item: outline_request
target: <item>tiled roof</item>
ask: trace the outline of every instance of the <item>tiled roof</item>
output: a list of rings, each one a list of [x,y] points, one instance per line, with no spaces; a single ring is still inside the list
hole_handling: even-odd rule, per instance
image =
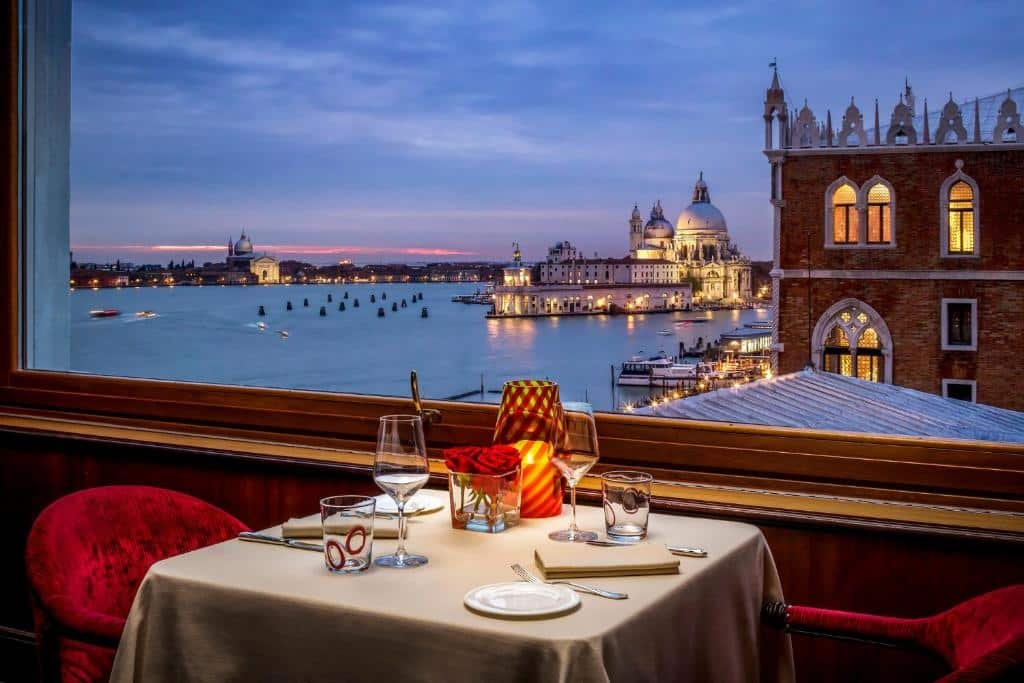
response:
[[[1024,413],[951,399],[889,384],[876,383],[824,372],[806,370],[757,381],[636,410],[635,414],[677,418],[814,429],[1024,443]]]

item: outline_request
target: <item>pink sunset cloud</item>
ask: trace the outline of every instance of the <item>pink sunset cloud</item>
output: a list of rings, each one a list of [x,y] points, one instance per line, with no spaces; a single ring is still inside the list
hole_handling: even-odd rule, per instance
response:
[[[396,255],[445,257],[456,256],[474,256],[477,252],[445,248],[401,247],[368,246],[364,245],[314,245],[260,244],[258,251],[301,256],[337,256]],[[226,252],[226,245],[222,244],[172,244],[162,245],[116,244],[89,245],[72,245],[73,251],[88,252],[130,252],[134,253],[195,252]]]

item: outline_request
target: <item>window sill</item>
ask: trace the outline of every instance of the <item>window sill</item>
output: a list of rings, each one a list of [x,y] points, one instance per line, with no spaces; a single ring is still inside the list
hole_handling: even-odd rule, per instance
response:
[[[827,485],[814,492],[729,484],[724,481],[701,481],[699,476],[681,478],[655,468],[654,507],[681,513],[729,517],[759,523],[782,523],[823,527],[855,528],[959,538],[977,538],[1024,543],[1024,510],[992,510],[947,504],[885,500],[831,493]],[[371,473],[372,454],[364,450],[310,443],[269,440],[230,435],[141,426],[128,423],[0,411],[0,431],[74,440],[97,440],[255,460],[278,460]],[[583,501],[600,501],[600,478],[589,474],[578,487]],[[433,483],[443,487],[446,470],[441,460],[431,460]]]

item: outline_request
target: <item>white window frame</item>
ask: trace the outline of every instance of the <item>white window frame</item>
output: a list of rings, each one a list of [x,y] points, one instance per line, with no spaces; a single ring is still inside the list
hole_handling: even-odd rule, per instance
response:
[[[948,394],[948,387],[951,385],[966,385],[971,387],[971,394],[970,403],[976,403],[976,388],[977,380],[953,379],[947,379],[945,378],[941,380],[942,386],[942,396],[945,398],[951,398]]]
[[[945,258],[980,258],[981,230],[980,203],[980,191],[977,182],[962,171],[963,160],[956,160],[957,171],[946,179],[940,187],[939,200],[940,244],[940,257]],[[972,188],[973,196],[973,241],[973,251],[969,253],[957,252],[952,254],[949,250],[949,193],[952,186],[961,180]]]
[[[941,350],[946,351],[963,351],[970,352],[977,351],[978,343],[978,312],[977,299],[961,298],[942,298],[941,303],[941,312],[940,316],[941,324],[940,334]],[[971,345],[964,345],[950,344],[948,340],[948,304],[971,304]]]

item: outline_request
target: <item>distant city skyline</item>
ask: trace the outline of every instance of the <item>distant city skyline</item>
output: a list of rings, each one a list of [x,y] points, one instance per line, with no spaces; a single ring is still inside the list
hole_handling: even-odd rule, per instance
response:
[[[630,5],[587,3],[472,2],[428,8],[414,3],[300,2],[296,3],[247,2],[244,13],[234,4],[140,2],[127,12],[119,2],[75,0],[73,17],[71,239],[77,261],[218,260],[243,228],[259,250],[320,263],[348,257],[358,261],[499,260],[510,257],[512,242],[520,242],[527,260],[540,260],[552,242],[568,238],[586,255],[623,256],[628,248],[624,230],[635,202],[645,215],[659,198],[671,220],[687,205],[696,174],[703,169],[714,203],[725,213],[733,240],[754,260],[770,259],[772,235],[761,109],[773,58],[794,105],[806,98],[821,119],[830,108],[836,125],[852,95],[867,113],[877,96],[885,119],[908,76],[921,106],[926,97],[934,110],[952,93],[957,100],[994,93],[1022,84],[1017,33],[1024,11],[1007,3],[977,2],[951,22],[945,8],[862,1],[855,11],[834,12],[831,4],[762,5],[653,2]]]

